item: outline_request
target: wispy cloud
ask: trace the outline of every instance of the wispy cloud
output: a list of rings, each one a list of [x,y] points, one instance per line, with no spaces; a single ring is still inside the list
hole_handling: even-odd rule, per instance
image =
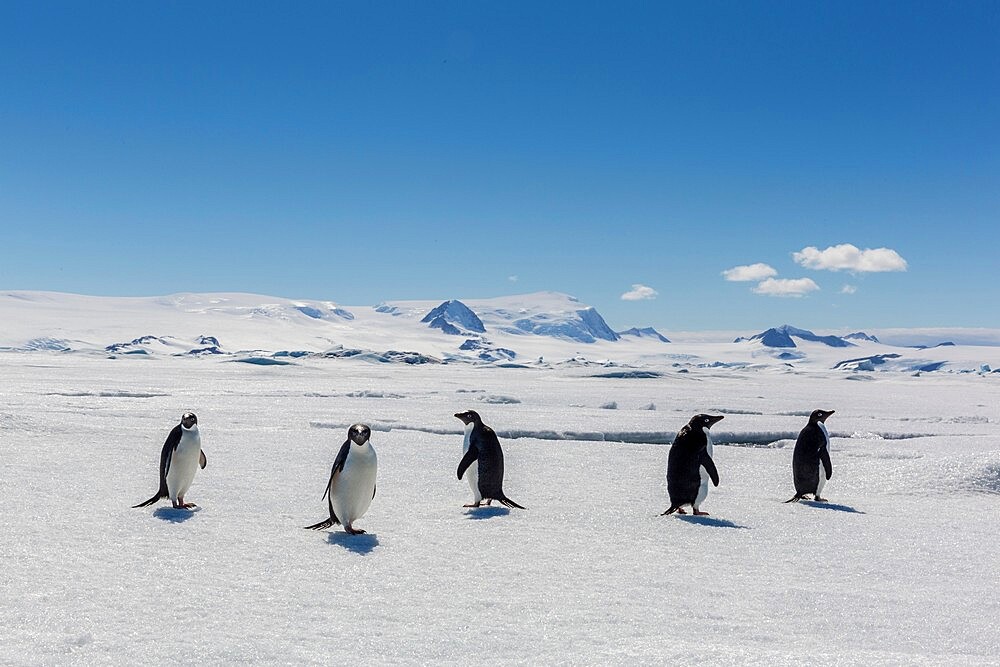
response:
[[[857,292],[857,287],[853,285],[845,284],[840,291],[841,294],[853,294]]]
[[[767,278],[751,290],[755,293],[763,295],[781,297],[800,297],[813,291],[820,290],[819,286],[811,279],[807,278],[793,279],[783,279]]]
[[[722,274],[727,281],[740,282],[752,282],[761,281],[775,276],[778,274],[777,270],[765,263],[754,263],[756,264],[737,266],[723,271]]]
[[[520,276],[515,275],[511,275],[507,278],[510,282],[514,283],[518,281],[519,277]]]
[[[907,262],[894,250],[887,248],[868,249],[862,250],[851,244],[841,244],[821,250],[811,246],[793,254],[793,261],[808,269],[837,271],[844,270],[858,273],[903,271],[907,271]]]
[[[658,292],[651,287],[640,284],[633,284],[631,290],[621,295],[621,299],[627,301],[650,300],[654,299],[658,296]]]

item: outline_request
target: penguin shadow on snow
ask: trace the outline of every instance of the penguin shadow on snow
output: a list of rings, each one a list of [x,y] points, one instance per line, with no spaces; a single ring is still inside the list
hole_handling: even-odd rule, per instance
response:
[[[348,533],[339,531],[328,533],[327,541],[329,544],[342,547],[348,551],[361,555],[366,555],[372,552],[379,543],[377,536],[371,533],[367,533],[352,535]]]
[[[475,508],[469,508],[464,514],[471,520],[483,520],[496,517],[509,515],[511,510],[505,507],[491,506],[483,506]]]
[[[866,514],[862,511],[850,506],[841,504],[825,502],[818,502],[811,500],[804,500],[799,501],[799,504],[816,508],[858,514]]]
[[[728,520],[709,516],[699,515],[677,515],[678,519],[687,523],[710,527],[723,528],[750,529],[749,526],[740,525]]]
[[[167,522],[174,523],[183,523],[193,518],[198,508],[192,509],[184,509],[168,507],[161,507],[153,512],[153,516]]]

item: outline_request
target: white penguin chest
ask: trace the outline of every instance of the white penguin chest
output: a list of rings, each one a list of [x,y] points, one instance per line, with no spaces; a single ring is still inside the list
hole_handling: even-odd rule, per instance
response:
[[[335,478],[331,492],[331,500],[338,517],[345,522],[353,521],[363,515],[370,505],[375,488],[377,471],[377,455],[371,444],[367,442],[360,446],[352,444],[343,468]]]
[[[191,484],[199,465],[201,446],[200,434],[196,426],[189,429],[182,428],[181,439],[171,455],[166,477],[167,486],[172,495],[183,494]]]
[[[479,491],[478,480],[478,463],[476,461],[466,469],[463,477],[467,482],[473,494],[474,502],[480,502],[482,498]],[[463,446],[463,456],[467,453],[471,445],[471,434],[475,426],[474,422],[465,426],[465,430]]]
[[[714,458],[713,445],[713,441],[710,432],[706,429],[702,428],[706,438],[706,452],[710,458]],[[710,480],[710,476],[703,466],[699,468],[702,481],[702,486],[705,486],[707,492],[707,485]]]
[[[464,435],[463,450],[463,455],[469,450],[471,443],[471,434],[474,429],[475,424],[471,423],[465,425]]]
[[[818,421],[817,423],[820,429],[823,434],[826,448],[829,448],[830,442],[829,434],[826,427],[824,423]]]
[[[465,427],[463,446],[462,452],[464,456],[468,451],[471,445],[471,434],[476,424],[467,424]],[[478,467],[475,462],[474,464],[468,467],[463,477],[471,483],[475,480],[478,480]]]
[[[818,426],[823,434],[824,440],[823,446],[829,451],[830,444],[830,440],[828,432],[826,427],[822,422],[818,422]],[[825,482],[825,474],[822,459],[819,462],[820,478],[821,482]]]
[[[700,485],[694,505],[695,509],[706,499],[708,495],[711,478],[704,466],[699,465]],[[706,452],[710,458],[713,454],[713,442],[709,431],[703,427],[702,430],[706,438]]]

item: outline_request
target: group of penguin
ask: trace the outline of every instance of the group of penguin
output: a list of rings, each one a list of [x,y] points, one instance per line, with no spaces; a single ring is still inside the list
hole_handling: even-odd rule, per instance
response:
[[[319,531],[340,523],[352,535],[366,532],[353,526],[367,511],[376,493],[377,455],[370,442],[371,428],[363,424],[353,424],[333,464],[323,497],[327,501],[329,517],[305,528]],[[677,434],[670,449],[667,466],[667,489],[671,505],[662,515],[686,514],[685,506],[690,506],[695,516],[708,515],[699,509],[708,495],[709,483],[719,486],[719,475],[712,457],[713,449],[710,427],[725,417],[697,413]],[[506,496],[503,489],[504,459],[500,442],[494,430],[485,424],[477,412],[469,410],[453,415],[465,424],[463,455],[457,469],[457,479],[467,479],[474,501],[464,507],[476,507],[496,501],[509,508],[526,509]],[[175,509],[196,509],[196,504],[185,502],[185,496],[198,469],[207,467],[207,459],[202,449],[197,417],[188,411],[170,432],[161,450],[158,489],[154,496],[132,507],[145,507],[169,497]],[[828,432],[824,422],[835,411],[816,409],[810,415],[808,423],[798,434],[792,460],[795,495],[786,502],[795,502],[810,496],[817,502],[827,502],[820,494],[832,474]]]
[[[708,495],[709,481],[715,486],[719,486],[719,475],[713,459],[713,444],[709,429],[725,417],[702,414],[697,414],[677,433],[668,455],[667,474],[667,487],[671,505],[662,515],[669,515],[674,513],[685,514],[684,506],[691,506],[695,515],[708,515],[698,509]],[[832,464],[829,454],[829,435],[824,421],[836,411],[816,409],[811,413],[807,424],[798,435],[793,453],[793,478],[796,494],[785,503],[796,502],[811,496],[814,501],[826,502],[821,493],[826,482],[832,475]]]

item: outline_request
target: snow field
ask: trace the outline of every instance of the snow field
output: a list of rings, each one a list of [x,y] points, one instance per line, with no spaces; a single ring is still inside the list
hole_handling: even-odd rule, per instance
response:
[[[852,383],[841,374],[711,370],[644,380],[581,378],[581,371],[508,371],[459,366],[424,368],[369,366],[327,360],[286,367],[258,367],[199,359],[111,360],[39,353],[0,355],[0,495],[6,510],[0,517],[0,664],[328,664],[344,661],[363,664],[801,664],[804,660],[836,664],[998,664],[1000,611],[997,595],[1000,446],[996,434],[997,383],[977,376],[887,377]],[[529,510],[464,510],[469,488],[454,477],[463,441],[455,412],[472,407],[495,429],[605,432],[676,431],[696,411],[728,414],[713,430],[732,434],[797,432],[815,406],[838,410],[830,420],[834,476],[827,487],[830,506],[781,503],[792,495],[789,447],[716,446],[721,482],[704,504],[711,518],[662,517],[667,446],[532,438],[505,439],[506,492]],[[305,531],[301,527],[325,517],[322,491],[347,425],[358,420],[390,426],[372,435],[380,463],[377,497],[358,525],[369,535]],[[189,496],[200,512],[129,508],[154,490],[159,449],[171,426],[189,409],[197,412],[209,465],[196,476]],[[522,403],[488,404],[474,399],[480,393],[518,398]],[[873,435],[923,434],[923,438],[873,439]],[[451,434],[405,430],[428,426]],[[613,399],[619,410],[597,407]]]

